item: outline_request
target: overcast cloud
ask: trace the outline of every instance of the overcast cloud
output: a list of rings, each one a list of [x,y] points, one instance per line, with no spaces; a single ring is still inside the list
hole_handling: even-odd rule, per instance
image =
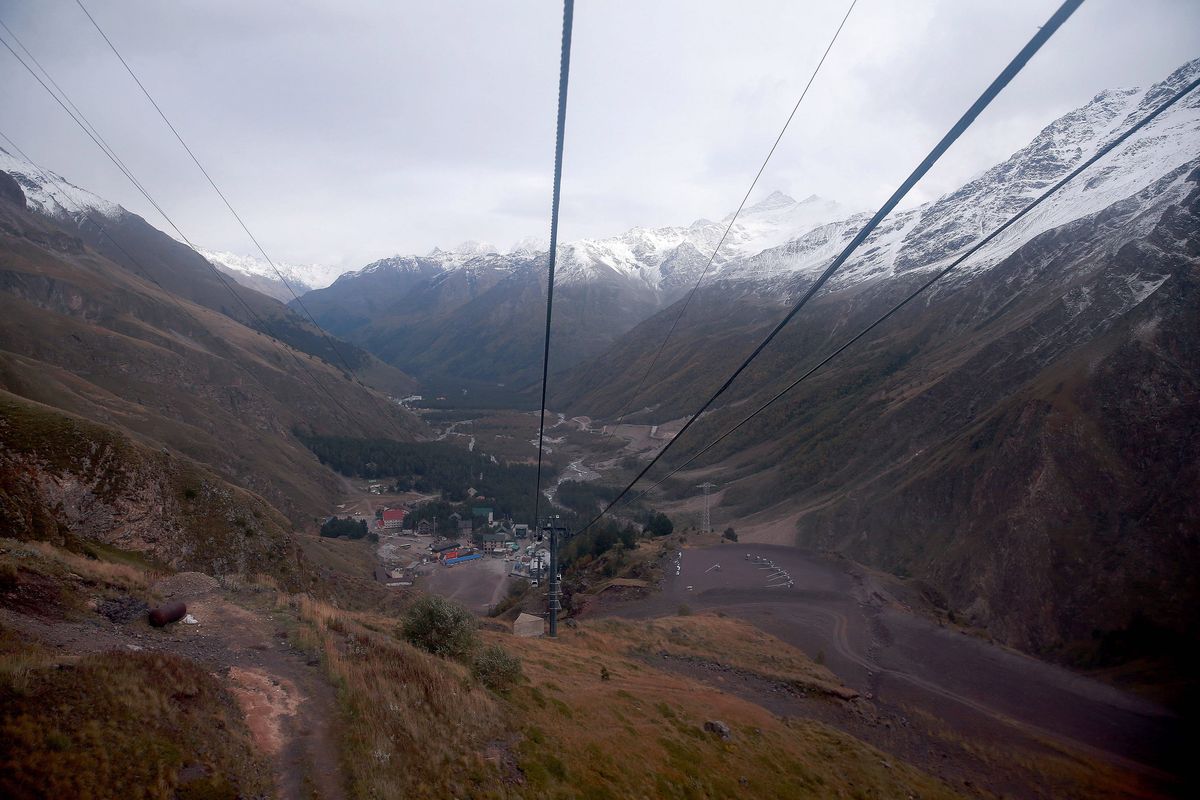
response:
[[[84,0],[274,258],[356,268],[374,259],[480,238],[505,248],[524,236],[547,237],[562,4],[555,2],[275,2],[235,0]],[[847,2],[657,2],[653,0],[579,0],[576,11],[562,206],[563,240],[615,234],[635,225],[686,224],[699,217],[720,218],[735,207],[846,8]],[[814,193],[863,209],[882,201],[1057,6],[1056,0],[861,0],[758,188],[758,196],[779,188],[799,198]],[[1047,123],[1106,88],[1147,85],[1200,54],[1200,4],[1190,0],[1089,0],[917,189],[914,200],[932,199],[1013,152]],[[72,0],[0,0],[0,15],[63,86],[190,239],[206,247],[251,254],[254,249]],[[0,49],[0,129],[46,167],[165,226],[161,219],[11,56]]]

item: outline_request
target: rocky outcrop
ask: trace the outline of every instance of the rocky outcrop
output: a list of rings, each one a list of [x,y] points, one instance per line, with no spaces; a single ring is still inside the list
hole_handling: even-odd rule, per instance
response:
[[[0,526],[8,536],[76,547],[91,541],[142,554],[171,568],[200,571],[216,576],[237,573],[268,573],[288,587],[300,588],[306,574],[285,518],[258,497],[230,485],[205,468],[167,452],[148,449],[115,430],[71,417],[0,391]]]

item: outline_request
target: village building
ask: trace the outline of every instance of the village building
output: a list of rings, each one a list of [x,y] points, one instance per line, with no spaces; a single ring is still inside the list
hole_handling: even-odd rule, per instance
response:
[[[398,529],[402,527],[408,512],[403,509],[387,509],[383,511],[382,520],[384,529]]]
[[[430,546],[430,550],[435,554],[441,554],[447,551],[456,550],[462,546],[460,542],[447,540],[443,542],[434,544]]]
[[[483,552],[494,553],[504,553],[508,551],[509,547],[510,537],[503,533],[486,533],[481,536]]]
[[[461,520],[457,523],[459,538],[466,539],[472,538],[474,525],[473,524],[473,520]]]
[[[481,517],[485,519],[488,526],[494,523],[494,513],[492,507],[475,507],[471,509],[473,517]]]
[[[513,624],[513,634],[520,637],[540,637],[544,635],[545,631],[545,622],[541,617],[526,613],[521,613],[516,619]]]
[[[417,524],[416,531],[417,535],[431,536],[436,533],[436,522],[428,519],[423,519]]]

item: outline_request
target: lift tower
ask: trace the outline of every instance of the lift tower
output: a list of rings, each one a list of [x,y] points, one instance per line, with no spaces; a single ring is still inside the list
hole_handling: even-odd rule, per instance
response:
[[[545,526],[549,531],[550,567],[550,572],[548,592],[548,602],[549,634],[552,638],[557,636],[557,627],[558,613],[561,608],[560,600],[561,590],[559,575],[559,568],[558,553],[560,528],[559,515],[550,515],[547,520]]]

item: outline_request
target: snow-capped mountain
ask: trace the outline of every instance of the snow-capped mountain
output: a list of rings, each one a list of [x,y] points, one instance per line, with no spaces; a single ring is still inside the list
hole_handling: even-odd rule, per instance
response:
[[[70,218],[77,221],[83,218],[98,214],[103,217],[117,219],[128,212],[121,206],[73,184],[54,172],[41,169],[0,147],[0,170],[11,174],[25,193],[27,208],[52,218]]]
[[[709,280],[755,285],[761,290],[780,292],[824,268],[871,216],[867,209],[848,209],[834,201],[812,195],[799,202],[778,191],[744,209],[713,258],[732,214],[717,222],[702,218],[686,226],[636,227],[617,236],[581,240],[560,244],[557,277],[558,285],[617,284],[645,292],[652,306],[670,303],[691,287],[711,257]],[[921,269],[939,269],[1200,73],[1199,59],[1147,89],[1122,89],[1101,91],[1089,103],[1051,123],[1021,150],[943,198],[890,215],[835,278],[833,289]],[[1144,191],[1168,175],[1175,175],[1200,153],[1200,98],[1187,98],[1122,145],[1084,177],[1069,186],[978,253],[959,272],[966,276],[995,265],[1013,250],[1043,232],[1090,215]],[[435,249],[424,257],[394,256],[343,277],[351,282],[358,273],[442,269],[517,269],[544,264],[545,240],[524,240],[502,255],[490,244],[467,242],[449,251]],[[1164,208],[1183,191],[1179,183],[1155,193],[1152,204]]]
[[[223,251],[213,251],[201,248],[200,254],[242,283],[270,295],[286,303],[293,300],[292,294],[280,279],[279,273],[297,295],[301,295],[316,288],[322,288],[334,282],[343,271],[339,267],[317,264],[296,264],[278,261],[274,261],[274,269],[265,259]]]
[[[1005,161],[934,202],[893,214],[873,233],[833,281],[833,288],[845,288],[869,279],[886,278],[915,270],[938,270],[1014,214],[1197,76],[1200,66],[1200,59],[1185,65],[1163,81],[1147,89],[1108,90],[1047,126],[1026,146]],[[1139,197],[1149,225],[1187,190],[1183,183],[1190,165],[1200,154],[1200,96],[1191,96],[1169,110],[980,251],[959,269],[959,281],[992,267],[1037,235],[1102,211],[1120,201]],[[815,275],[839,252],[869,217],[864,213],[824,226],[751,258],[730,262],[717,271],[717,279],[794,284],[796,277]]]
[[[764,199],[744,209],[721,244],[721,239],[733,214],[717,222],[701,219],[686,227],[634,228],[619,236],[601,239],[586,239],[562,245],[559,257],[562,284],[580,283],[619,276],[638,281],[651,290],[671,295],[692,285],[711,256],[718,273],[722,266],[786,242],[823,225],[847,217],[850,211],[835,202],[812,195],[799,203],[777,190]]]
[[[560,244],[556,281],[563,286],[618,282],[647,293],[653,305],[672,301],[693,284],[720,243],[714,262],[715,272],[719,267],[759,253],[850,215],[850,210],[833,201],[813,195],[799,202],[778,191],[743,210],[722,244],[721,239],[733,214],[716,222],[702,218],[689,225],[652,228],[635,227],[618,236],[586,239]],[[424,256],[398,256],[382,259],[342,277],[351,282],[358,276],[433,270],[514,270],[543,267],[546,256],[547,240],[528,236],[503,254],[492,244],[468,241],[450,250],[435,248]]]
[[[704,284],[733,297],[752,293],[775,303],[793,297],[837,255],[871,215],[814,195],[798,201],[776,191],[744,209],[713,258],[729,220],[698,220],[689,225],[632,229],[617,236],[561,243],[556,280],[562,307],[555,312],[559,358],[568,365],[596,357],[638,324],[656,325],[653,318],[689,291],[711,257],[714,262]],[[436,249],[425,256],[394,256],[341,276],[335,283],[304,298],[319,321],[403,368],[418,372],[464,369],[483,378],[515,383],[500,376],[501,367],[523,370],[538,360],[532,329],[525,330],[544,298],[546,252],[527,240],[505,254],[488,245],[469,242],[450,251]],[[956,190],[932,202],[893,213],[874,232],[828,286],[829,293],[943,267],[1196,76],[1200,71],[1197,59],[1150,88],[1102,91],[1086,104],[1046,126],[1029,144]],[[990,270],[1035,237],[1124,204],[1136,210],[1135,225],[1146,231],[1189,190],[1184,179],[1200,157],[1200,95],[1200,91],[1168,110],[961,267],[954,280],[969,281]],[[498,340],[520,331],[529,352],[505,365],[487,355]],[[1103,246],[1120,248],[1137,230],[1124,228]],[[1153,280],[1135,277],[1130,285],[1153,286]]]

